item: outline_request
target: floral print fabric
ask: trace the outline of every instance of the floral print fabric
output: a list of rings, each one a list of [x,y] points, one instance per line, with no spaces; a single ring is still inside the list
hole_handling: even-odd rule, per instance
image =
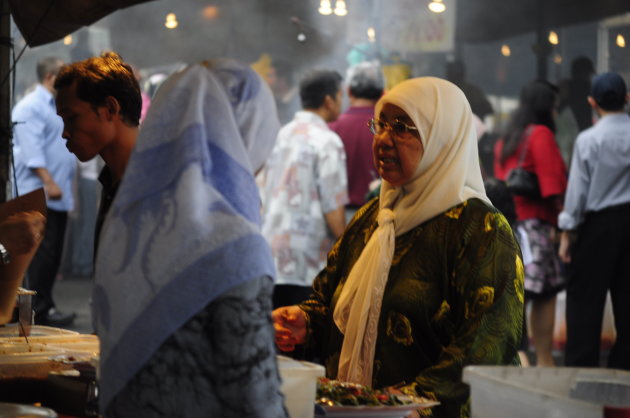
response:
[[[325,214],[345,205],[348,201],[345,153],[341,139],[329,128],[321,117],[312,112],[302,111],[296,113],[294,120],[280,130],[277,142],[262,175],[263,220],[262,233],[270,244],[277,271],[276,284],[310,286],[313,279],[326,263],[326,257],[334,241],[325,219]]]
[[[531,262],[525,266],[525,290],[535,295],[542,295],[542,297],[548,297],[556,294],[565,288],[566,280],[565,275],[563,274],[555,243],[552,237],[555,233],[553,225],[539,219],[534,218],[518,222],[526,233],[531,255]]]
[[[423,412],[428,417],[469,417],[469,388],[461,380],[463,367],[474,364],[519,365],[517,350],[521,338],[523,301],[523,268],[518,245],[506,220],[497,210],[478,199],[471,199],[437,216],[396,238],[395,253],[383,299],[374,361],[373,386],[377,388],[396,386],[407,392],[439,400],[442,405]],[[361,209],[330,253],[327,266],[315,279],[312,298],[301,304],[309,319],[309,336],[304,348],[305,356],[319,358],[324,362],[329,377],[335,378],[343,336],[331,321],[331,315],[346,278],[376,226],[378,198]]]

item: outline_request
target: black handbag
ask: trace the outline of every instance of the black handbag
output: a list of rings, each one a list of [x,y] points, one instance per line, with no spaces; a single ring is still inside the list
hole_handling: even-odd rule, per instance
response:
[[[539,184],[536,173],[528,171],[522,168],[522,164],[527,150],[527,141],[519,157],[519,161],[517,167],[511,170],[508,174],[505,181],[508,189],[515,195],[526,197],[532,199],[540,199],[541,197]]]

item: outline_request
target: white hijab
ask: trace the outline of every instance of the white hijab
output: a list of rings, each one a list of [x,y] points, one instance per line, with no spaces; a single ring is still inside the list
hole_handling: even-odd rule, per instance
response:
[[[386,103],[396,105],[406,112],[419,130],[424,153],[411,180],[400,188],[383,180],[379,201],[378,227],[366,245],[350,273],[345,283],[334,311],[334,321],[344,335],[338,370],[338,380],[371,385],[375,345],[382,300],[395,248],[395,238],[452,207],[471,198],[478,198],[487,201],[479,164],[476,133],[469,104],[461,90],[449,81],[431,77],[409,79],[399,84],[380,99],[375,108],[375,118],[379,117],[381,110]]]

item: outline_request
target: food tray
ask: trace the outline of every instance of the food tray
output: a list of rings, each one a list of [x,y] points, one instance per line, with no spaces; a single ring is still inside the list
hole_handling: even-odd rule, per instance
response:
[[[65,334],[29,337],[28,344],[24,337],[12,337],[0,339],[0,379],[23,378],[46,378],[48,373],[67,370],[71,370],[75,362],[88,362],[99,355],[99,342],[97,336],[74,333],[72,334]]]
[[[32,336],[42,336],[65,335],[78,335],[79,333],[69,330],[58,328],[39,325],[32,325],[29,337]],[[8,337],[20,337],[19,331],[20,331],[18,323],[13,323],[1,326],[0,327],[0,339]]]

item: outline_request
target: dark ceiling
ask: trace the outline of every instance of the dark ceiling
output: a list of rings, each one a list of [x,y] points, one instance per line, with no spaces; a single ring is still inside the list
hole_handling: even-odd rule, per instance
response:
[[[540,29],[549,29],[597,20],[630,11],[630,0],[458,0],[457,5],[457,28],[456,39],[461,42],[480,42],[498,40]],[[115,10],[146,1],[138,0],[10,0],[14,19],[30,45],[35,46],[57,40],[81,27],[92,23]],[[241,1],[242,17],[247,16],[253,9],[257,9],[258,16],[283,14],[287,7],[284,1],[259,1]],[[379,0],[348,1],[355,7],[359,6],[372,8]],[[382,6],[393,7],[396,2],[381,0]],[[301,8],[316,7],[315,0],[311,0]],[[418,0],[418,7],[425,7],[426,0]],[[175,8],[173,3],[165,2],[166,7]],[[221,1],[213,1],[209,4],[226,3]],[[190,5],[204,3],[192,1]],[[37,26],[38,31],[32,30]]]
[[[546,30],[582,23],[596,21],[612,16],[630,12],[630,0],[479,0],[459,0],[457,4],[457,26],[456,39],[461,42],[482,42],[498,40],[530,32],[535,32],[538,28]]]

